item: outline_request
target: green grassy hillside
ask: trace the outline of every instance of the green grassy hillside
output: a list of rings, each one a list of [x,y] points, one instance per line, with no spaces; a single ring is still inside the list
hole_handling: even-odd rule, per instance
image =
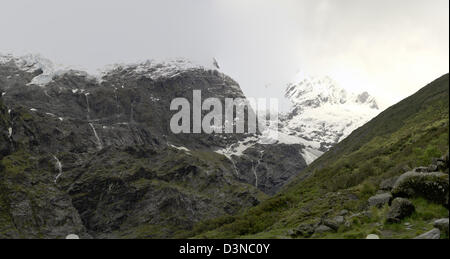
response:
[[[433,228],[433,219],[448,217],[448,208],[421,198],[411,199],[417,210],[410,216],[395,224],[387,223],[385,219],[388,207],[367,208],[367,199],[376,193],[382,181],[401,174],[417,166],[428,166],[434,157],[439,157],[448,152],[449,134],[449,78],[448,73],[431,83],[416,93],[384,111],[378,116],[360,128],[317,160],[275,196],[237,216],[220,218],[203,222],[197,225],[192,235],[198,238],[290,238],[289,231],[297,227],[301,224],[317,222],[324,218],[330,218],[346,212],[354,217],[347,217],[348,225],[340,227],[337,231],[320,234],[313,234],[312,238],[362,238],[371,233],[379,235],[383,238],[412,238]]]

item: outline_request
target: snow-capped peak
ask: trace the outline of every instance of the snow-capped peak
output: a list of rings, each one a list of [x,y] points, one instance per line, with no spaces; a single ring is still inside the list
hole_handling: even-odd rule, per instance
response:
[[[375,99],[366,92],[358,94],[352,93],[339,86],[338,83],[329,77],[325,76],[326,77],[308,77],[303,79],[297,83],[289,84],[284,95],[296,106],[316,108],[326,104],[330,105],[355,104],[367,105],[374,109],[379,109]]]
[[[40,55],[29,54],[22,56],[18,57],[14,57],[12,54],[8,54],[4,55],[0,54],[0,64],[4,64],[12,62],[14,64],[21,70],[27,72],[34,72],[40,69],[43,73],[47,73],[54,70],[54,64],[49,60],[45,58]]]
[[[322,152],[327,150],[335,144],[349,135],[352,131],[361,126],[380,112],[376,100],[367,92],[363,92],[359,94],[349,92],[329,77],[305,77],[297,83],[288,85],[285,95],[293,104],[291,112],[282,120],[282,130],[285,134],[303,138],[315,143],[319,146],[318,150]],[[317,149],[310,145],[311,148]]]
[[[18,57],[9,54],[5,55],[0,54],[0,64],[10,64],[25,72],[31,73],[40,72],[28,83],[35,85],[44,86],[53,81],[55,77],[70,73],[79,76],[83,76],[100,82],[105,75],[119,71],[143,75],[147,76],[155,80],[157,79],[174,77],[183,72],[195,70],[203,70],[207,71],[220,69],[217,59],[213,58],[207,62],[199,63],[193,62],[187,59],[180,58],[169,60],[147,60],[139,62],[126,64],[124,63],[108,65],[103,69],[99,70],[98,74],[92,75],[87,73],[67,66],[57,65],[40,55],[30,54]]]
[[[27,85],[35,85],[44,86],[51,82],[55,77],[70,73],[75,75],[80,76],[88,77],[94,80],[97,79],[93,76],[90,76],[88,73],[68,67],[69,66],[56,65],[51,61],[38,54],[29,54],[19,57],[15,57],[11,54],[3,55],[0,54],[0,64],[11,64],[16,66],[20,70],[25,72],[32,73],[39,72]]]
[[[142,62],[126,64],[116,64],[108,66],[102,71],[102,75],[106,75],[109,73],[117,71],[125,71],[142,75],[145,75],[155,80],[162,78],[167,78],[174,77],[178,75],[183,72],[195,70],[217,70],[217,67],[215,67],[214,62],[204,65],[198,64],[186,59],[178,58],[178,59],[159,61],[161,60],[147,60]]]

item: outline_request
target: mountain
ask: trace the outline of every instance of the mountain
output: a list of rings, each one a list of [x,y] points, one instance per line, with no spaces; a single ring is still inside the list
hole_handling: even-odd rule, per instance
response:
[[[191,235],[200,238],[364,238],[371,233],[383,238],[411,238],[421,235],[420,237],[448,238],[448,226],[443,228],[441,222],[448,222],[449,171],[449,75],[445,74],[411,96],[385,110],[367,123],[357,129],[308,166],[304,171],[283,187],[279,193],[256,206],[240,214],[204,221],[196,225]],[[332,91],[331,97],[319,99],[309,102],[309,97],[301,100],[319,108],[323,100],[335,103],[347,103],[341,91]],[[370,98],[361,98],[367,102]]]
[[[170,129],[170,120],[176,111],[169,110],[171,100],[182,96],[192,103],[194,90],[201,90],[203,101],[209,97],[226,98],[245,98],[237,82],[219,71],[216,66],[200,66],[183,59],[161,62],[151,60],[132,64],[119,64],[108,67],[99,75],[91,75],[83,71],[58,66],[39,56],[0,56],[0,238],[63,238],[72,233],[84,238],[162,238],[189,237],[203,229],[205,219],[215,226],[235,220],[239,224],[241,212],[272,208],[274,212],[291,200],[283,198],[290,188],[304,179],[312,179],[311,169],[322,160],[321,154],[331,148],[329,153],[364,141],[349,142],[344,138],[343,145],[337,144],[349,131],[346,127],[352,127],[371,116],[363,113],[357,118],[349,117],[353,124],[339,123],[351,115],[344,111],[354,107],[376,111],[376,101],[366,93],[355,95],[342,92],[331,84],[319,82],[311,88],[306,82],[287,89],[290,96],[298,102],[290,114],[277,126],[281,131],[275,140],[263,132],[252,134],[174,134]],[[312,121],[310,125],[317,130],[307,131],[301,121],[310,112],[310,119],[340,111],[341,120]],[[327,175],[321,182],[344,180]],[[265,218],[260,227],[266,226],[265,220],[274,220],[274,215]],[[364,133],[359,138],[365,138],[372,133]]]
[[[246,208],[256,205],[280,189],[282,185],[305,168],[306,163],[300,154],[305,145],[276,143],[265,145],[251,139],[260,139],[259,134],[174,134],[170,129],[170,120],[176,111],[169,111],[170,103],[174,98],[183,97],[192,102],[194,90],[202,90],[202,100],[212,97],[221,98],[245,98],[237,82],[213,67],[200,66],[182,59],[163,62],[147,61],[131,64],[110,65],[101,75],[94,76],[82,71],[59,67],[39,56],[0,56],[1,125],[0,131],[0,237],[17,238],[62,238],[72,233],[84,238],[127,238],[131,237],[150,238],[181,237],[201,220],[226,215],[233,215]],[[251,147],[234,154],[235,147],[251,141]],[[222,150],[230,150],[232,154]]]
[[[306,139],[313,143],[310,147],[311,150],[315,150],[316,154],[320,154],[326,151],[345,138],[353,131],[381,112],[374,97],[370,96],[367,92],[357,94],[346,91],[344,88],[339,87],[337,83],[328,77],[319,78],[315,77],[307,77],[299,82],[288,86],[284,95],[292,102],[292,110],[287,115],[282,125],[282,129],[288,134]],[[315,159],[311,159],[307,162],[311,162]]]
[[[215,152],[226,155],[232,161],[237,172],[254,172],[255,178],[251,175],[243,176],[249,184],[254,181],[256,186],[268,194],[274,194],[288,181],[293,177],[292,170],[297,170],[301,174],[305,166],[293,163],[290,156],[284,154],[297,154],[307,165],[311,163],[347,136],[354,130],[378,114],[380,110],[374,97],[365,92],[359,94],[351,93],[340,87],[329,77],[319,78],[309,77],[295,84],[290,84],[286,89],[286,96],[294,105],[289,113],[280,115],[280,122],[277,129],[276,138],[270,138],[271,129],[267,130],[267,135],[257,136],[251,136]],[[284,152],[275,151],[279,154],[283,154],[281,158],[266,160],[272,155],[267,153],[274,149],[272,144],[268,150],[261,142],[272,141],[279,147],[284,146]],[[289,168],[287,172],[281,169],[274,173],[271,167],[270,161],[278,161]],[[280,171],[282,177],[274,177],[274,175],[280,176]]]

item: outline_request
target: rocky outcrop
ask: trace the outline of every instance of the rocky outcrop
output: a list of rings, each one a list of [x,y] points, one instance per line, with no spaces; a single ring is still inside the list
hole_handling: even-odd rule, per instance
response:
[[[400,176],[396,182],[392,191],[393,197],[423,197],[431,201],[448,206],[449,184],[449,178],[448,174],[437,172],[425,173],[413,171],[414,172],[408,172]]]
[[[403,218],[410,216],[415,210],[415,208],[413,204],[408,200],[403,198],[395,198],[392,202],[392,204],[389,211],[387,215],[387,222],[392,223],[396,223],[400,222]]]

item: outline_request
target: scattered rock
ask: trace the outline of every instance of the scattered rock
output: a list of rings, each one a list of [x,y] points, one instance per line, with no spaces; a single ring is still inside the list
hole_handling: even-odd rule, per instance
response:
[[[386,204],[388,204],[392,201],[393,197],[391,193],[381,193],[383,194],[378,194],[369,198],[368,201],[370,207],[376,206],[377,207],[381,207]]]
[[[392,201],[392,204],[387,216],[387,221],[390,223],[397,223],[402,219],[411,215],[415,210],[415,208],[413,204],[408,200],[404,198],[397,198]]]
[[[448,206],[449,184],[449,177],[447,174],[439,172],[425,173],[411,172],[407,172],[409,173],[402,174],[396,182],[392,191],[393,197],[423,197],[431,201]]]
[[[332,209],[330,209],[326,211],[322,214],[324,216],[322,217],[327,217],[328,216],[334,212]]]
[[[418,236],[413,239],[439,239],[440,237],[440,230],[436,228],[432,229],[432,230]]]
[[[293,230],[293,236],[297,237],[298,236],[305,237],[307,238],[313,235],[315,231],[315,224],[302,224],[297,227],[297,228]]]
[[[378,235],[374,234],[370,234],[365,238],[368,239],[380,239]]]
[[[349,211],[345,209],[344,209],[339,212],[339,216],[344,216],[348,215]]]
[[[352,201],[356,201],[360,199],[359,198],[356,194],[351,193],[347,195],[347,199]]]
[[[325,233],[329,232],[333,232],[333,229],[325,225],[321,225],[316,228],[314,233],[317,234]]]
[[[449,230],[449,218],[441,218],[443,219],[439,219],[434,222],[434,227],[439,229],[441,231],[447,234],[448,236]]]
[[[363,211],[361,215],[370,219],[373,217],[373,213],[370,211]]]
[[[337,216],[334,218],[333,219],[337,224],[341,225],[345,223],[345,220],[343,216]]]
[[[348,220],[353,220],[351,219],[358,218],[360,219],[364,217],[371,219],[370,218],[373,216],[371,212],[369,211],[361,211],[363,212],[355,213],[353,214],[348,217]]]
[[[399,177],[393,177],[382,181],[380,184],[379,189],[385,191],[391,191],[394,186],[398,178]]]

